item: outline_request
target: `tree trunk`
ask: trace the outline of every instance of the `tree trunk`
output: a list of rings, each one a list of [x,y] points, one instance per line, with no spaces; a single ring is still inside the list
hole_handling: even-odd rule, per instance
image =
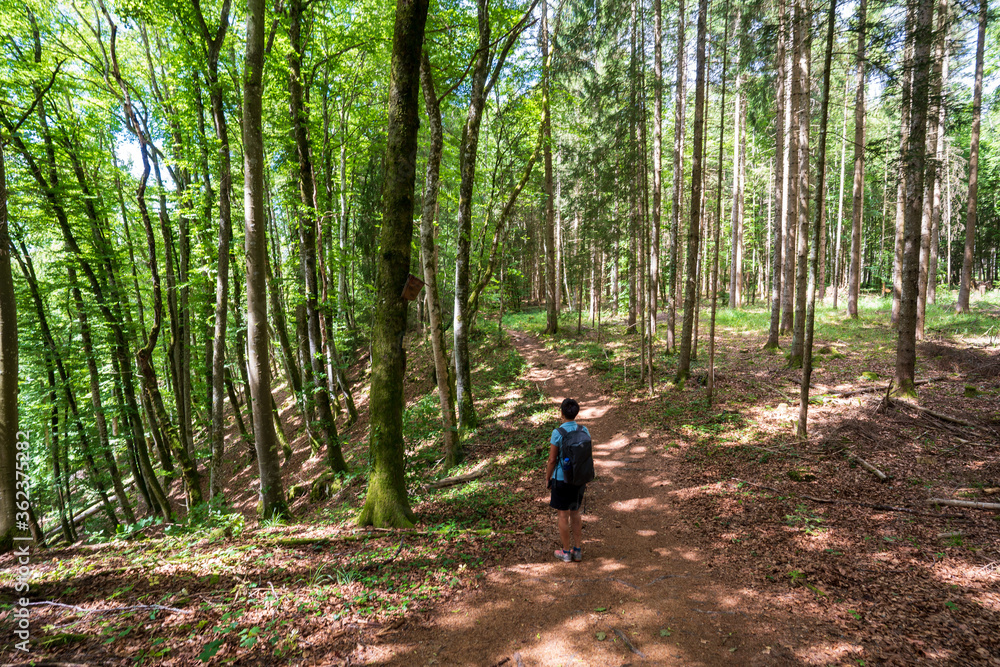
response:
[[[935,150],[935,158],[939,175],[933,188],[932,235],[930,248],[929,273],[927,291],[927,300],[931,303],[936,303],[936,291],[938,274],[941,216],[941,209],[942,181],[947,179],[945,132],[946,110],[944,94],[941,93],[938,106],[937,144]],[[948,80],[949,54],[947,35],[944,36],[943,59],[941,77],[941,90],[944,90]]]
[[[788,156],[790,134],[787,130],[786,80],[787,14],[785,0],[778,0],[778,30],[776,54],[775,137],[775,163],[774,192],[772,197],[779,200],[775,205],[779,219],[774,224],[773,237],[772,281],[770,322],[768,338],[764,349],[776,350],[779,346],[780,322],[782,301],[785,212],[787,206],[788,186]]]
[[[675,289],[678,283],[678,242],[681,213],[683,170],[683,153],[685,126],[685,79],[684,65],[686,61],[685,46],[685,7],[684,0],[678,0],[677,21],[677,49],[676,54],[677,74],[675,88],[676,93],[674,115],[673,176],[672,204],[670,228],[668,310],[667,335],[667,352],[674,352],[676,348],[675,333],[676,306]]]
[[[418,127],[419,73],[428,0],[398,0],[397,4],[391,68],[382,224],[376,285],[376,305],[372,336],[372,374],[370,398],[370,453],[372,469],[364,505],[357,520],[358,524],[385,527],[410,527],[416,518],[409,506],[404,477],[404,446],[402,430],[403,382],[405,371],[405,354],[402,344],[406,328],[407,303],[400,295],[409,273],[413,223],[415,170]],[[484,21],[488,26],[488,16],[480,14],[480,29]]]
[[[948,0],[938,0],[937,23],[934,38],[934,51],[930,74],[929,93],[929,104],[926,134],[926,154],[932,157],[926,160],[920,246],[918,264],[918,291],[915,335],[917,340],[924,340],[925,319],[931,257],[931,245],[933,234],[933,222],[935,208],[939,208],[938,167],[937,153],[939,145],[939,124],[943,103],[942,99],[943,83],[942,79],[946,28],[948,21]]]
[[[653,0],[654,12],[654,79],[653,83],[654,105],[654,118],[652,151],[653,173],[652,214],[651,246],[649,264],[650,297],[649,310],[651,340],[655,339],[657,332],[657,316],[659,308],[660,274],[660,247],[662,208],[662,144],[663,122],[662,32],[662,0]],[[652,341],[649,346],[652,352]]]
[[[972,124],[970,139],[969,179],[964,252],[958,298],[955,305],[956,313],[968,313],[972,274],[972,267],[977,219],[979,155],[982,97],[982,86],[984,63],[984,49],[986,30],[988,0],[980,0],[977,41]]]
[[[546,325],[545,334],[555,334],[558,330],[558,305],[556,299],[556,272],[553,187],[551,135],[550,92],[550,57],[548,40],[547,1],[542,0],[539,38],[542,61],[542,114],[544,171],[543,192],[545,203],[546,281]]]
[[[795,103],[797,114],[797,188],[796,192],[798,229],[796,242],[797,250],[797,263],[795,279],[795,308],[792,344],[788,362],[790,368],[801,368],[805,333],[806,295],[808,272],[809,222],[809,153],[810,99],[811,33],[810,24],[811,8],[809,0],[796,0],[796,16],[795,27],[797,47],[796,83],[792,90],[799,100]]]
[[[807,306],[805,316],[805,334],[803,350],[803,375],[800,390],[800,407],[797,428],[797,437],[801,440],[806,439],[810,384],[812,369],[812,354],[815,325],[815,309],[818,286],[818,265],[823,259],[820,250],[820,242],[823,231],[820,222],[824,215],[826,204],[826,151],[831,83],[832,55],[833,51],[836,17],[836,0],[831,0],[827,18],[827,33],[823,81],[822,102],[820,116],[820,130],[817,163],[816,204],[816,220],[813,230],[813,239],[810,246],[807,291]]]
[[[865,61],[867,18],[867,7],[866,0],[859,0],[858,11],[858,41],[856,61],[857,70],[856,82],[854,145],[854,167],[851,245],[850,251],[851,257],[848,286],[848,313],[851,318],[858,319],[858,305],[861,271],[861,239],[864,207],[865,125],[866,121],[865,108]],[[879,260],[881,263],[881,250]]]
[[[891,323],[898,327],[901,293],[902,295],[902,273],[906,198],[906,182],[905,165],[909,142],[910,118],[912,103],[912,87],[914,63],[913,27],[915,4],[910,2],[907,9],[906,20],[906,37],[903,60],[903,78],[901,94],[901,124],[899,174],[897,188],[895,223],[892,306],[891,311]]]
[[[17,311],[10,257],[11,246],[8,229],[8,193],[6,179],[4,145],[0,140],[0,554],[12,549],[17,526],[16,493],[16,456],[20,444],[25,439],[19,437],[18,386],[19,369],[18,350]]]
[[[684,317],[680,353],[676,378],[678,384],[683,383],[689,377],[692,352],[692,345],[698,276],[698,260],[699,252],[702,196],[702,161],[704,146],[706,67],[707,17],[708,4],[707,0],[699,0],[697,48],[697,64],[694,131],[694,150],[692,162],[692,181],[691,214],[687,247],[687,264]]]
[[[136,519],[128,499],[109,439],[107,425],[100,390],[100,378],[90,330],[90,325],[84,306],[81,292],[77,284],[75,268],[70,264],[69,272],[72,296],[76,307],[88,372],[91,400],[101,451],[109,470],[117,498],[127,523],[134,524]]]
[[[801,45],[795,27],[797,21],[795,1],[789,1],[786,32],[790,42],[786,49],[785,128],[788,158],[785,164],[787,183],[783,197],[782,221],[784,246],[783,251],[781,313],[780,333],[792,332],[794,315],[793,311],[796,243],[797,234],[798,146],[798,128],[797,124],[799,96],[795,93],[797,76],[797,61]]]
[[[734,114],[733,183],[733,201],[731,231],[731,240],[732,250],[730,268],[729,295],[728,304],[730,308],[738,308],[743,306],[743,284],[744,230],[746,133],[745,123],[746,111],[746,102],[742,89],[743,76],[739,70],[740,56],[738,50],[736,58],[737,69]],[[735,21],[738,31],[742,23],[742,7],[738,1]],[[742,50],[742,38],[738,36],[738,42]]]
[[[472,202],[479,137],[479,132],[485,100],[485,87],[489,66],[490,24],[486,0],[478,0],[479,39],[472,76],[470,100],[460,148],[460,176],[459,203],[457,224],[458,230],[456,257],[455,301],[453,318],[454,358],[456,377],[456,399],[458,411],[460,434],[476,427],[477,423],[472,393],[471,368],[468,341],[469,327],[473,324],[468,318],[470,279],[470,263],[472,220]]]
[[[848,98],[850,82],[849,78],[845,76],[844,111],[843,115],[841,155],[836,234],[835,238],[833,259],[834,263],[834,269],[831,282],[833,291],[833,308],[838,309],[838,300],[841,270],[841,243],[843,227],[843,211],[844,189],[846,170],[847,125],[848,109]]]
[[[435,217],[440,180],[439,175],[443,149],[443,127],[439,101],[436,96],[428,52],[424,49],[421,62],[420,78],[430,129],[430,143],[426,169],[426,178],[420,228],[420,238],[426,296],[428,303],[430,335],[441,409],[445,463],[445,469],[451,468],[461,460],[461,445],[456,426],[452,380],[445,345],[442,310],[437,280],[438,264],[437,248],[435,242]]]
[[[260,479],[260,516],[264,519],[286,517],[289,512],[284,496],[278,457],[278,442],[270,407],[271,382],[267,320],[266,273],[266,215],[264,199],[264,159],[262,122],[265,10],[264,0],[248,0],[243,86],[244,193],[247,308],[247,325],[249,364],[253,371],[250,381],[254,433]]]
[[[913,59],[909,140],[906,146],[905,161],[906,204],[905,208],[901,291],[896,352],[896,384],[900,393],[915,395],[914,379],[920,233],[924,193],[926,131],[927,123],[932,35],[932,18],[935,0],[920,0],[915,8],[916,19],[913,25]]]
[[[721,80],[721,92],[719,112],[719,148],[717,170],[716,210],[713,239],[713,251],[710,288],[711,292],[711,303],[709,333],[709,362],[706,385],[707,389],[706,398],[708,407],[712,406],[714,390],[715,352],[715,333],[719,272],[720,250],[719,246],[723,212],[723,166],[725,123],[725,108],[727,85],[729,22],[729,1],[727,0],[723,18],[724,28]],[[738,178],[739,162],[738,152],[739,138],[739,113],[740,97],[737,91],[735,113],[737,126],[735,142],[737,155],[734,160],[734,179]],[[734,218],[733,239],[734,247],[736,242],[735,227],[736,223],[735,210],[738,185],[734,181]],[[739,27],[740,13],[738,8],[736,22]],[[736,275],[731,273],[731,289]],[[734,303],[730,292],[730,307]]]

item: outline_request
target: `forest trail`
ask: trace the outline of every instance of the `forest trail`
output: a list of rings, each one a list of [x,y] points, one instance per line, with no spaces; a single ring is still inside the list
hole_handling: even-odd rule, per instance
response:
[[[395,656],[380,664],[403,665],[615,666],[628,665],[773,665],[804,664],[788,646],[807,647],[809,631],[799,620],[768,611],[767,601],[751,588],[729,585],[705,564],[704,550],[689,543],[673,529],[683,517],[677,500],[685,492],[677,474],[683,458],[665,451],[654,432],[642,430],[625,405],[616,405],[588,372],[586,361],[572,361],[543,347],[536,337],[514,330],[511,341],[530,365],[528,378],[552,400],[554,422],[558,405],[567,395],[581,402],[580,423],[587,425],[593,437],[598,478],[587,487],[584,517],[583,562],[563,564],[552,557],[558,542],[554,509],[537,536],[526,536],[519,561],[490,571],[479,588],[439,609],[417,627],[412,626],[392,649]],[[539,467],[537,501],[547,503],[548,497]],[[547,442],[549,429],[539,430],[539,443]],[[627,637],[635,651],[629,649],[619,633]]]

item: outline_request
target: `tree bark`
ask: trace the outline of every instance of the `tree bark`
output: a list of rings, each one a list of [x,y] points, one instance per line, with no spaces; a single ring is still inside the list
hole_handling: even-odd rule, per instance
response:
[[[416,518],[409,506],[404,477],[404,446],[402,430],[403,382],[405,371],[405,354],[402,343],[406,328],[407,304],[401,294],[409,270],[413,223],[415,169],[418,127],[419,73],[428,0],[398,0],[397,4],[391,66],[385,180],[383,195],[383,213],[376,287],[376,314],[372,336],[372,374],[370,398],[370,451],[372,470],[364,505],[357,520],[358,524],[385,527],[410,527]],[[488,16],[481,15],[479,21],[488,23]]]
[[[815,309],[818,286],[818,264],[823,260],[820,250],[820,242],[823,232],[820,222],[824,214],[826,203],[826,151],[831,83],[832,55],[833,51],[836,17],[836,0],[831,0],[827,18],[827,34],[824,67],[822,101],[820,116],[820,133],[817,160],[816,209],[816,220],[813,230],[813,239],[810,245],[807,292],[807,304],[805,316],[805,332],[803,351],[803,375],[800,392],[800,408],[797,429],[797,437],[803,441],[807,436],[807,424],[810,382],[812,370],[812,354],[815,325]]]
[[[941,204],[942,188],[942,181],[947,179],[945,131],[946,111],[945,97],[942,91],[938,107],[937,144],[935,150],[935,157],[939,174],[933,189],[932,234],[930,248],[929,271],[927,291],[927,300],[931,303],[936,303],[936,293],[939,259],[940,232],[942,208]],[[947,39],[947,33],[943,37],[944,41],[941,80],[941,89],[943,92],[948,81],[949,51]]]
[[[100,379],[90,331],[90,326],[80,290],[77,284],[75,268],[70,264],[69,272],[72,294],[77,313],[88,371],[90,394],[101,451],[110,473],[116,496],[127,523],[135,523],[136,519],[128,499],[109,439],[107,425],[100,390]]]
[[[452,377],[445,346],[443,318],[437,278],[438,266],[437,248],[435,242],[435,215],[437,210],[440,179],[439,175],[443,149],[443,126],[439,101],[436,95],[428,52],[424,49],[421,60],[420,79],[429,123],[430,139],[420,229],[421,256],[429,315],[429,328],[441,410],[446,470],[459,462],[461,458],[461,442],[458,436],[455,414]]]
[[[910,113],[909,138],[905,154],[906,205],[905,210],[902,267],[902,279],[896,351],[896,384],[901,394],[915,394],[914,379],[920,233],[924,194],[926,132],[927,124],[932,34],[932,18],[935,0],[918,0],[913,31],[913,76],[911,92],[912,107]]]
[[[773,232],[773,244],[771,305],[769,333],[764,349],[775,350],[779,348],[780,322],[782,301],[785,212],[787,206],[788,184],[788,167],[789,134],[786,130],[787,123],[786,84],[787,13],[785,0],[778,0],[778,30],[776,51],[775,138],[776,153],[775,157],[774,198],[778,200],[775,205],[779,219],[775,222]]]
[[[675,288],[678,282],[678,242],[681,213],[683,170],[683,154],[685,127],[685,76],[684,65],[686,61],[685,46],[685,7],[684,0],[678,0],[677,21],[677,49],[676,54],[677,74],[675,88],[673,163],[673,182],[669,250],[669,272],[667,339],[667,351],[672,352],[676,350],[675,335],[675,324],[677,300],[675,296]]]
[[[976,63],[973,104],[973,115],[970,139],[969,179],[964,252],[958,297],[955,306],[956,313],[968,313],[978,209],[978,190],[979,148],[981,121],[982,87],[984,64],[984,51],[988,4],[988,0],[980,0],[976,54]]]
[[[652,353],[652,342],[657,334],[657,316],[659,308],[660,274],[660,247],[662,208],[662,141],[663,125],[662,34],[662,0],[653,0],[654,12],[654,79],[653,83],[654,105],[654,117],[652,151],[653,176],[651,246],[649,264],[650,297],[649,302],[650,353]]]
[[[717,169],[716,211],[714,224],[712,265],[710,282],[711,302],[709,333],[709,362],[706,386],[707,390],[706,395],[707,405],[711,408],[714,392],[715,353],[715,331],[719,274],[720,250],[719,246],[723,212],[723,166],[725,123],[725,107],[727,87],[729,20],[729,1],[727,0],[723,18],[724,28],[721,80],[721,92],[719,112],[719,147]],[[735,212],[737,189],[734,181],[734,232],[733,241],[735,246]],[[737,93],[736,103],[737,129],[739,124],[739,93]],[[738,169],[738,154],[734,162],[734,180]],[[737,154],[739,141],[738,130],[735,140]],[[737,25],[738,27],[740,13],[738,8],[737,13]],[[731,273],[731,287],[735,276]],[[730,304],[732,308],[732,292],[730,292]]]
[[[783,251],[781,312],[780,333],[792,332],[794,319],[793,304],[795,289],[795,260],[797,229],[798,151],[797,105],[800,97],[794,92],[797,78],[797,61],[801,45],[795,29],[797,9],[794,0],[789,1],[786,31],[789,41],[786,51],[785,130],[788,146],[788,158],[785,164],[787,183],[783,197],[782,221],[784,246]]]
[[[695,311],[697,306],[696,299],[698,276],[698,260],[699,252],[702,196],[702,162],[704,145],[706,66],[707,16],[708,4],[707,0],[699,0],[698,29],[696,59],[697,64],[694,129],[694,149],[692,161],[692,181],[691,214],[687,247],[687,264],[684,317],[676,381],[679,385],[688,379],[690,373]]]
[[[454,348],[453,352],[456,376],[456,399],[458,411],[460,434],[476,427],[477,421],[473,399],[468,339],[471,322],[468,318],[472,221],[472,203],[480,127],[485,99],[485,88],[489,65],[490,25],[486,0],[478,0],[479,29],[478,48],[472,74],[470,100],[460,148],[460,182],[457,227],[455,297],[453,321]]]
[[[542,0],[539,38],[542,61],[542,118],[544,171],[543,192],[545,199],[546,281],[546,325],[545,334],[555,334],[558,330],[558,306],[556,298],[556,272],[552,162],[550,98],[550,78],[551,64],[548,40],[548,4],[546,0]]]
[[[866,121],[865,108],[865,61],[867,18],[867,0],[859,0],[858,11],[858,37],[856,63],[857,69],[856,82],[854,145],[854,172],[852,209],[853,213],[850,251],[851,255],[848,286],[848,313],[851,318],[858,319],[858,303],[860,287],[861,261],[861,239],[864,208],[865,125]]]
[[[909,147],[912,106],[912,87],[914,64],[914,30],[913,26],[915,3],[909,3],[906,16],[906,37],[903,60],[903,78],[901,94],[901,115],[899,176],[897,186],[895,224],[892,303],[891,310],[891,323],[898,328],[901,295],[902,291],[902,275],[906,197],[906,157]]]
[[[939,206],[940,191],[938,187],[938,171],[939,123],[943,102],[941,98],[943,87],[943,68],[945,35],[948,18],[947,14],[949,9],[947,0],[938,0],[937,17],[937,25],[934,36],[933,57],[930,74],[929,93],[929,104],[926,134],[926,155],[930,156],[926,161],[925,170],[924,193],[918,266],[918,290],[915,337],[923,341],[933,232],[934,212]]]
[[[10,257],[10,241],[8,227],[8,194],[5,165],[4,142],[0,139],[0,554],[12,549],[15,534],[18,530],[16,520],[16,462],[19,442],[27,442],[26,438],[19,437],[18,386],[19,369],[16,295],[14,289]]]
[[[810,110],[811,28],[810,24],[811,8],[809,0],[796,0],[796,15],[795,28],[797,48],[796,71],[796,82],[793,86],[793,94],[798,98],[795,104],[797,115],[797,160],[796,217],[798,224],[796,244],[797,249],[795,281],[795,307],[792,344],[788,361],[789,368],[801,368],[804,348],[808,269],[809,229],[809,146]]]
[[[248,350],[250,367],[253,371],[250,382],[254,433],[260,480],[260,515],[263,519],[280,518],[289,514],[283,491],[278,455],[278,442],[271,411],[270,390],[269,337],[267,325],[266,270],[266,215],[264,199],[264,160],[262,119],[265,13],[264,0],[247,0],[246,43],[243,82],[244,191]]]
[[[847,126],[849,90],[850,82],[849,78],[845,77],[846,82],[845,86],[841,154],[836,233],[833,256],[834,268],[831,282],[833,291],[833,308],[838,309],[838,302],[841,268],[841,243],[843,228],[843,206],[846,169]]]

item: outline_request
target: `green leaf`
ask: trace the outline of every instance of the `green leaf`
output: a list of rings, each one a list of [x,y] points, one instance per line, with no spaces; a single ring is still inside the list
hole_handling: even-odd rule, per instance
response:
[[[664,629],[660,629],[660,636],[663,637],[667,637],[671,636],[671,630],[668,628]]]
[[[607,611],[607,608],[605,607],[599,607],[594,609],[595,612],[603,612]]]
[[[207,662],[217,654],[225,639],[216,639],[206,644],[202,652],[198,657],[200,661]]]
[[[607,637],[606,633],[602,632],[597,632],[596,635],[596,639],[599,641],[604,641]]]

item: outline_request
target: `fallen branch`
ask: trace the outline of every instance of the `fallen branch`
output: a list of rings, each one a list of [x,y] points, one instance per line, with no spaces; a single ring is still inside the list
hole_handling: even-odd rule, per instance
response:
[[[888,481],[889,476],[865,460],[853,454],[850,454],[850,458],[877,477],[882,482]]]
[[[937,412],[906,401],[896,401],[896,404],[903,404],[920,412],[922,412],[943,421],[954,423],[974,429],[982,428],[976,424],[963,419],[942,413]]]
[[[438,489],[465,483],[482,477],[490,467],[486,466],[481,469],[467,474],[451,477],[429,483],[426,488],[433,489]]]
[[[69,609],[77,612],[86,614],[97,613],[124,613],[143,610],[166,611],[183,614],[190,614],[192,611],[159,605],[134,605],[130,606],[101,609],[89,609],[72,605],[49,601],[39,601],[35,602],[28,602],[26,606],[36,606],[43,605]]]
[[[863,507],[883,511],[901,512],[937,518],[946,518],[967,520],[969,517],[959,514],[953,514],[931,513],[904,507],[880,504],[875,504],[835,499],[825,499],[803,494],[797,494],[769,487],[744,480],[731,478],[735,481],[772,492],[782,496],[798,498],[824,504],[840,504]]]
[[[941,505],[968,508],[976,509],[1000,511],[1000,503],[990,503],[974,501],[958,500],[935,498],[927,499],[927,504],[936,505]]]
[[[617,628],[613,631],[625,644],[631,652],[642,658],[646,658],[646,655],[642,652],[629,640],[624,632]]]
[[[846,398],[867,393],[885,390],[887,386],[874,385],[850,390],[830,392],[833,395],[842,398]],[[948,376],[937,376],[913,382],[914,386],[919,386],[938,381],[952,379]]]

